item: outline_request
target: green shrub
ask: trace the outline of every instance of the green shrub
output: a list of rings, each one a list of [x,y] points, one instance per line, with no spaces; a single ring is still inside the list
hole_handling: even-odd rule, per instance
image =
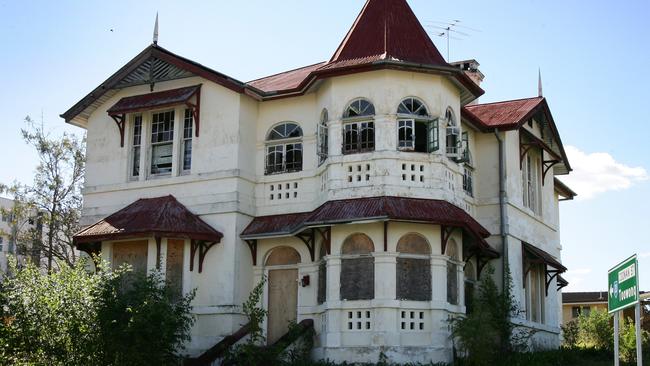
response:
[[[580,330],[580,328],[577,320],[573,320],[561,326],[562,333],[563,339],[563,345],[568,348],[572,349],[577,347],[578,345]]]
[[[11,260],[11,276],[5,278],[0,286],[0,364],[27,365],[166,365],[177,363],[176,352],[181,350],[183,342],[189,339],[189,331],[193,320],[189,313],[192,293],[178,300],[172,300],[172,293],[159,274],[131,276],[128,267],[111,272],[104,263],[103,270],[97,273],[87,273],[84,261],[79,261],[72,267],[62,265],[60,271],[47,274],[29,263],[25,268],[17,269],[15,260]]]
[[[607,311],[599,309],[594,309],[587,315],[581,314],[578,319],[579,330],[578,343],[581,347],[598,349],[603,350],[613,350],[613,327],[610,321],[611,319]]]

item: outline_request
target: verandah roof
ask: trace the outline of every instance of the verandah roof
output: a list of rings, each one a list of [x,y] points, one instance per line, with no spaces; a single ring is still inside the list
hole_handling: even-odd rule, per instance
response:
[[[94,224],[83,229],[73,236],[75,245],[112,240],[117,240],[131,238],[156,236],[161,237],[184,238],[213,242],[219,242],[224,235],[216,230],[190,211],[173,197],[172,195],[155,198],[140,199]]]
[[[484,240],[490,233],[466,212],[450,203],[442,200],[396,197],[371,197],[369,198],[346,199],[326,202],[314,211],[287,215],[276,215],[256,217],[240,235],[242,239],[260,239],[266,237],[294,235],[310,227],[328,226],[346,223],[371,220],[420,222],[437,224],[445,226],[460,227],[472,234],[478,240],[480,248],[494,256],[499,256]]]

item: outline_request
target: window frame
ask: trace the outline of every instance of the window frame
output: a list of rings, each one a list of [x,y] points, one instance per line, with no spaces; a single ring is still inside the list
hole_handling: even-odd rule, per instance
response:
[[[375,151],[376,141],[376,134],[374,122],[376,111],[373,103],[369,100],[365,98],[356,98],[347,104],[343,114],[342,123],[342,154],[347,155]],[[356,142],[352,143],[347,140],[348,131],[354,128],[356,132]],[[365,108],[361,109],[362,103],[366,103]],[[364,131],[366,134],[366,139],[364,139]],[[367,135],[372,134],[372,139]],[[354,112],[354,116],[349,112]],[[358,103],[358,106],[354,105]]]
[[[144,140],[146,131],[144,117],[142,113],[135,113],[130,116],[131,127],[130,130],[131,134],[130,138],[129,161],[128,167],[129,173],[129,180],[134,181],[139,180],[143,173],[142,168],[142,163],[143,145],[146,145]],[[136,145],[136,123],[139,122],[139,135],[138,142]],[[134,170],[136,166],[136,160],[137,164],[138,174],[136,175]],[[137,154],[135,153],[137,148]]]
[[[321,118],[317,128],[317,142],[316,140],[317,147],[318,167],[325,163],[328,157],[329,153],[329,133],[327,124],[329,118],[327,109],[323,109],[321,113]]]
[[[545,289],[546,273],[544,268],[545,264],[541,263],[528,263],[529,268],[526,275],[525,283],[526,317],[528,321],[545,324],[546,310],[546,294]]]
[[[431,153],[439,150],[439,123],[437,118],[432,118],[429,114],[426,104],[416,97],[406,97],[400,101],[397,110],[397,149],[401,151],[417,152],[422,153]],[[420,136],[418,133],[418,124],[424,124],[426,130],[424,138],[426,139],[425,143],[426,151],[420,151],[416,150],[418,146],[418,139]],[[403,128],[405,130],[410,129],[411,133],[411,140],[401,137]],[[411,127],[406,127],[407,123],[410,123]],[[410,106],[404,102],[410,101]]]
[[[149,127],[148,132],[149,136],[148,143],[148,167],[149,177],[155,178],[160,177],[169,177],[173,175],[174,171],[174,145],[177,134],[175,132],[176,127],[177,111],[175,107],[171,109],[167,109],[150,111],[149,116]],[[172,134],[170,140],[166,140],[163,142],[157,141],[153,143],[153,135],[154,115],[166,114],[167,113],[172,113],[171,128],[168,132]],[[171,145],[171,152],[169,172],[157,173],[153,173],[154,155],[154,148],[157,146],[162,146],[164,145]]]
[[[522,200],[523,206],[531,211],[534,215],[539,216],[542,214],[541,179],[541,158],[532,151],[530,150],[521,158],[523,159],[521,167],[522,177]]]
[[[184,117],[183,115],[182,135],[180,143],[179,166],[179,171],[185,175],[191,173],[192,165],[193,146],[194,120],[194,116],[192,110],[188,108],[183,109]],[[189,165],[187,160],[189,154]],[[189,145],[189,151],[186,149]],[[187,125],[189,121],[189,129]]]
[[[463,189],[466,194],[471,197],[474,197],[474,189],[473,191],[474,185],[473,170],[472,168],[468,166],[464,166],[463,168],[463,172],[462,183]]]
[[[304,158],[304,151],[303,140],[304,136],[302,128],[298,123],[291,121],[286,121],[273,125],[266,136],[264,152],[265,156],[264,171],[264,175],[272,175],[299,172],[303,170]],[[295,125],[299,131],[299,136],[272,139],[271,135],[277,127],[288,124]],[[292,147],[291,151],[300,151],[300,162],[293,161],[292,165],[299,164],[299,167],[287,168],[288,147]],[[270,169],[269,163],[270,159],[269,158],[271,149],[276,149],[273,154],[277,154],[280,151],[281,162],[278,169],[274,168]],[[277,162],[273,164],[275,168],[278,166]]]

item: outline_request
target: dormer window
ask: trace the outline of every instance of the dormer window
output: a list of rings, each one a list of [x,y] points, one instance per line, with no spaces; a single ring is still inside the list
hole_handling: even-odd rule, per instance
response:
[[[290,122],[285,122],[276,126],[267,134],[266,145],[266,164],[265,175],[301,171],[302,169],[302,140],[303,132],[298,124]]]
[[[433,120],[429,115],[427,108],[420,100],[411,97],[403,100],[400,104],[397,111],[398,121],[397,119],[398,129],[398,147],[400,150],[420,152],[432,152],[438,150],[439,145],[438,138],[438,120]]]
[[[346,154],[374,151],[375,144],[374,122],[375,109],[372,103],[364,99],[357,99],[350,103],[343,114],[343,153]]]
[[[456,159],[460,157],[460,129],[457,122],[453,112],[451,108],[448,108],[445,115],[445,118],[447,122],[446,133],[446,152],[448,157]]]

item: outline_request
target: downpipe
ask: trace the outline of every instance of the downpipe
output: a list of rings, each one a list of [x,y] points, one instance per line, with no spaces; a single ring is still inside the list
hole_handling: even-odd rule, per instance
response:
[[[502,244],[502,251],[503,255],[502,264],[502,288],[504,292],[507,285],[506,273],[508,265],[508,243],[507,221],[506,198],[505,183],[506,177],[505,164],[504,143],[499,133],[498,127],[494,132],[496,138],[498,142],[499,160],[499,198],[500,220],[500,233]]]

